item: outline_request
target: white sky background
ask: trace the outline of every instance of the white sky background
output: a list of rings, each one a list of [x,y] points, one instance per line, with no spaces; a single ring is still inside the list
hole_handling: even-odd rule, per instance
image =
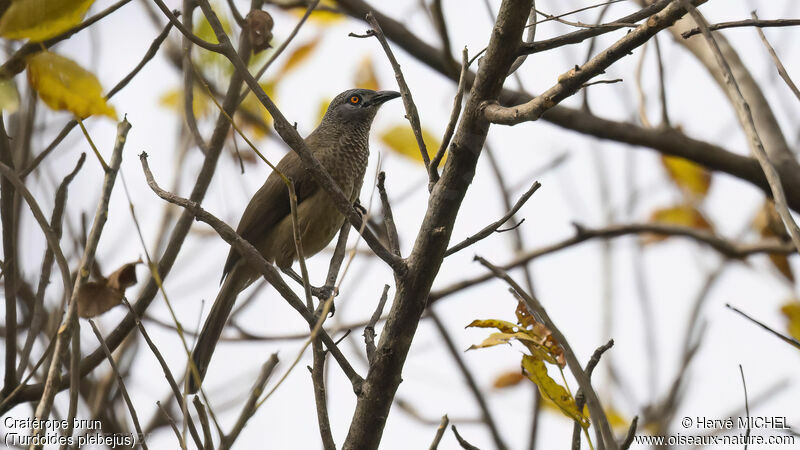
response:
[[[664,396],[678,367],[689,310],[703,279],[721,260],[714,251],[679,238],[648,247],[643,254],[658,347],[658,393],[649,392],[641,308],[633,274],[635,237],[612,240],[612,291],[615,327],[610,337],[601,332],[603,264],[600,241],[592,241],[535,261],[532,265],[537,294],[584,364],[596,347],[612,336],[616,342],[595,373],[594,384],[605,404],[613,403],[629,420],[655,395]],[[615,223],[644,222],[654,209],[680,202],[680,193],[669,182],[655,151],[594,140],[540,121],[511,127],[492,126],[488,139],[517,198],[533,181],[527,175],[563,152],[567,162],[537,178],[543,185],[520,212],[526,247],[535,248],[573,235],[572,221],[589,226],[606,225],[592,154],[598,155],[608,176]],[[731,265],[716,284],[702,311],[708,325],[705,340],[690,370],[687,399],[675,416],[722,418],[744,404],[738,363],[744,367],[750,401],[782,379],[790,379],[790,386],[764,404],[751,408],[751,415],[788,416],[794,426],[800,425],[796,410],[798,353],[723,306],[727,301],[781,331],[785,327],[778,307],[796,293],[761,256]],[[181,84],[181,75],[160,54],[111,102],[131,123],[122,167],[148,247],[155,242],[165,204],[146,187],[137,154],[147,150],[156,179],[163,188],[172,186],[180,116],[158,105],[158,97]],[[396,89],[392,70],[375,39],[352,39],[347,34],[367,30],[365,23],[349,20],[328,28],[307,24],[285,54],[323,32],[323,42],[310,61],[279,83],[277,105],[304,136],[314,129],[319,102],[351,87],[357,62],[371,54],[383,89]],[[424,319],[419,326],[397,396],[409,402],[422,416],[435,420],[447,412],[464,437],[481,449],[494,447],[486,427],[458,421],[479,418],[481,413],[435,328]],[[689,135],[746,155],[747,145],[726,97],[695,59],[665,32],[660,35],[665,64],[670,117]],[[55,49],[93,69],[107,90],[136,65],[158,32],[135,1]],[[309,350],[284,384],[247,425],[236,448],[320,448],[311,380],[305,367],[311,360]],[[267,388],[283,374],[301,347],[300,340],[263,343],[220,343],[204,384],[226,432],[232,425],[262,363],[276,350],[282,359]],[[184,327],[195,329],[202,302],[214,299],[227,247],[221,239],[207,236],[210,228],[197,222],[187,241],[164,286]],[[527,446],[533,385],[528,383],[501,392],[490,389],[496,375],[519,367],[520,350],[510,346],[461,354],[485,392],[506,442],[515,449]],[[80,152],[87,152],[87,162],[71,186],[68,204],[71,226],[78,227],[76,210],[93,215],[103,173],[79,132],[74,131],[37,171],[30,184],[46,212],[52,208],[53,187],[73,166]],[[389,151],[373,138],[371,162],[361,199],[368,202],[378,153],[382,158],[404,254],[408,254],[428,201],[423,167]],[[458,347],[464,349],[488,335],[487,330],[463,330],[471,320],[486,318],[514,319],[515,302],[501,282],[491,282],[450,297],[435,305]],[[763,88],[791,146],[797,149],[797,103],[778,76],[754,29],[724,31]],[[224,151],[203,206],[234,226],[247,202],[269,172],[263,164],[248,165],[242,177],[230,152]],[[764,196],[750,184],[716,173],[703,211],[721,234],[732,238],[750,222]],[[348,272],[330,325],[362,321],[371,315],[384,283],[392,283],[391,272],[376,260],[359,256]],[[456,86],[393,45],[425,125],[440,136],[447,122]],[[504,214],[496,183],[484,154],[455,226],[453,242],[459,241]],[[119,181],[97,257],[106,272],[143,255]],[[634,70],[642,48],[615,64],[601,79],[624,78],[623,83],[590,87],[594,114],[619,120],[636,120]],[[454,50],[468,46],[471,56],[485,46],[492,26],[481,0],[443,1]],[[253,334],[277,335],[307,331],[306,323],[271,289],[266,289],[238,321]],[[472,258],[476,253],[498,264],[512,258],[510,235],[495,235],[445,260],[433,289],[485,272]],[[146,423],[170,390],[148,348],[140,344],[129,385],[141,422]],[[518,72],[530,92],[541,92],[556,82],[557,76],[584,60],[587,42],[531,56]],[[796,17],[797,5],[788,0],[733,2],[716,0],[700,9],[711,22],[745,19],[755,7],[762,19]],[[422,425],[395,406],[388,418],[381,449],[427,448],[437,426]],[[356,397],[334,360],[329,360],[330,419],[336,443],[344,442]],[[372,3],[402,22],[428,43],[439,45],[438,36],[415,0]],[[566,448],[571,437],[572,422],[547,410],[541,417],[538,448]],[[765,30],[791,75],[799,76],[797,28]],[[22,262],[26,278],[37,279],[42,250],[41,236],[28,215],[23,229]],[[176,334],[148,322],[144,323],[178,375],[186,358]],[[651,122],[659,122],[655,51],[649,48],[643,77]],[[105,156],[110,154],[116,125],[106,119],[90,119],[89,130]],[[341,346],[360,374],[366,375],[362,329],[355,329]],[[385,104],[373,125],[373,135],[406,119],[401,101]],[[68,117],[39,109],[49,129],[34,136],[34,152],[42,151]],[[203,157],[194,149],[181,170],[183,178],[178,194],[188,197]],[[631,216],[626,213],[625,166],[634,162],[639,200]],[[635,404],[609,388],[606,366],[612,359],[635,399]],[[275,19],[275,44],[282,42],[296,22],[296,17],[269,8]],[[536,7],[553,15],[594,2],[539,0]],[[325,252],[309,260],[312,282],[321,285],[329,259]],[[149,442],[151,448],[176,448],[175,436],[166,427]],[[537,40],[555,36],[571,30],[551,22],[538,26]],[[161,294],[147,311],[152,317],[172,321]],[[98,320],[106,333],[123,317],[123,308],[116,308]],[[285,151],[275,141],[265,140],[259,146],[275,162]],[[83,353],[93,351],[96,341],[86,322],[82,322]],[[626,2],[612,6],[607,21],[628,14],[635,6]],[[600,36],[596,49],[604,49],[626,32],[622,30]],[[597,9],[570,17],[590,24],[596,19]],[[440,448],[458,448],[449,430]],[[49,300],[56,302],[60,283],[54,276]],[[29,417],[28,405],[13,409],[13,415]],[[66,392],[55,403],[66,412]],[[112,3],[101,0],[91,10],[98,11]],[[127,292],[135,300],[141,284]],[[579,95],[564,103],[579,106]],[[372,211],[381,210],[376,197]],[[89,411],[81,404],[80,418]]]

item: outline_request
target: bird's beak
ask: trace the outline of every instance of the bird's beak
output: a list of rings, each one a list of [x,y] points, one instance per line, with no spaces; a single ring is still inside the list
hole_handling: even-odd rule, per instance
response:
[[[374,95],[367,101],[365,106],[378,106],[390,100],[401,96],[400,92],[392,91],[379,91]]]

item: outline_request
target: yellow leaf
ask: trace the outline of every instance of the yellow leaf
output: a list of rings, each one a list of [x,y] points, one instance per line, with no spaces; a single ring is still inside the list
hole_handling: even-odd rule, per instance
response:
[[[528,333],[524,331],[516,333],[493,333],[480,344],[470,346],[468,350],[484,348],[507,343],[514,339],[519,341],[528,346],[532,346],[538,350],[540,350],[544,345],[545,338],[541,338]],[[543,352],[545,356],[547,356],[547,352]],[[554,358],[548,358],[551,360]],[[555,363],[554,359],[552,362]]]
[[[33,42],[43,41],[58,35],[80,23],[84,15],[95,0],[14,0],[0,20],[0,36],[12,39],[29,39]]]
[[[788,319],[787,328],[789,335],[798,340],[800,340],[800,302],[795,299],[788,302],[781,307],[781,312]]]
[[[525,377],[518,369],[513,371],[508,371],[501,374],[496,377],[493,383],[493,387],[496,389],[499,389],[511,387],[518,385]]]
[[[198,16],[194,26],[194,34],[206,41],[213,43],[217,43],[219,42],[213,29],[204,14],[203,14],[198,11]],[[215,4],[211,4],[212,8],[216,14],[224,31],[230,36],[231,31],[230,22],[226,15],[220,11],[224,10]]]
[[[579,423],[585,429],[589,427],[589,420],[586,414],[578,410],[577,406],[574,399],[567,389],[555,382],[548,374],[544,362],[528,355],[524,355],[522,359],[522,366],[530,380],[534,382],[538,387],[542,396],[550,400],[566,415]]]
[[[709,189],[711,181],[711,174],[708,170],[701,166],[683,158],[662,155],[661,159],[662,163],[670,177],[677,186],[694,198],[704,198]]]
[[[335,9],[337,6],[335,0],[321,0],[317,10],[316,10],[309,16],[309,20],[324,25],[329,25],[333,23],[340,22],[346,18],[343,14],[324,9],[319,9],[320,7],[330,9]],[[292,13],[298,17],[302,17],[305,13],[307,8],[305,7],[292,9]]]
[[[48,51],[43,51],[28,58],[27,74],[30,84],[44,102],[51,108],[57,110],[68,110],[81,119],[93,115],[105,115],[116,120],[116,112],[113,107],[107,104],[103,94],[102,86],[94,75],[71,60]]]
[[[501,320],[493,319],[488,319],[484,320],[475,320],[465,327],[466,328],[472,327],[483,328],[496,328],[501,331],[505,333],[515,333],[522,330],[523,328],[516,324],[509,322]]]
[[[162,94],[159,100],[159,104],[164,107],[171,109],[174,109],[182,115],[184,114],[183,97],[183,88],[172,89]],[[209,113],[210,100],[206,95],[205,90],[195,87],[193,92],[192,107],[195,117],[200,118],[204,117]]]
[[[630,425],[631,420],[627,419],[622,413],[612,406],[608,406],[604,411],[605,414],[610,426],[616,430],[626,430]],[[587,412],[584,413],[588,414]]]
[[[376,91],[380,90],[374,66],[371,58],[368,54],[358,64],[354,77],[354,83],[357,88],[369,89]]]
[[[384,131],[380,136],[381,141],[392,150],[402,155],[421,163],[423,160],[415,137],[413,131],[407,123],[396,125]],[[428,151],[429,157],[433,157],[438,150],[441,144],[440,140],[424,127],[421,130],[422,137]],[[445,161],[446,157],[442,161],[442,165]]]
[[[776,254],[772,253],[767,255],[772,263],[778,270],[789,282],[794,283],[795,279],[790,264],[789,264],[787,255],[780,254]]]
[[[202,69],[214,69],[219,70],[226,74],[232,73],[233,67],[231,63],[221,54],[204,49],[198,48],[194,56],[193,60],[198,67]],[[206,41],[213,43],[219,43],[214,31],[204,14],[197,10],[198,15],[194,25],[194,33],[199,37]],[[229,35],[231,34],[231,28],[230,21],[224,13],[225,8],[220,8],[215,4],[211,4],[218,17],[224,31]]]
[[[321,37],[318,36],[295,49],[289,56],[282,67],[278,72],[277,78],[280,78],[296,68],[308,59],[321,41]]]
[[[650,223],[658,223],[688,227],[711,231],[712,227],[700,211],[693,206],[687,205],[679,205],[677,206],[659,209],[653,212],[650,219]],[[660,235],[648,234],[643,239],[644,243],[648,244],[666,239],[666,236]]]
[[[0,79],[0,111],[4,111],[11,114],[17,111],[19,106],[19,95],[14,80],[11,78],[7,78],[3,79]]]

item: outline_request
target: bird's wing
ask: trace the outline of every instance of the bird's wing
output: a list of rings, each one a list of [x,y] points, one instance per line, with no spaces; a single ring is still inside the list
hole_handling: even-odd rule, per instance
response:
[[[285,217],[291,214],[288,189],[282,178],[277,172],[273,171],[262,186],[253,196],[243,213],[236,232],[258,248],[260,239]],[[277,169],[287,177],[293,179],[298,205],[311,196],[319,187],[309,174],[303,174],[306,170],[300,158],[294,151],[289,151],[277,165]],[[227,276],[241,256],[231,247],[223,270],[222,281]]]

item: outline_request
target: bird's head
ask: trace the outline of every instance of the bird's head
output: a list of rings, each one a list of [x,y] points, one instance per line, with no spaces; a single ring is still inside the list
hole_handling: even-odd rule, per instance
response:
[[[367,89],[350,89],[339,94],[332,100],[322,120],[323,124],[334,124],[344,126],[369,126],[374,118],[377,111],[382,104],[401,95],[400,93],[393,91],[375,91]]]

